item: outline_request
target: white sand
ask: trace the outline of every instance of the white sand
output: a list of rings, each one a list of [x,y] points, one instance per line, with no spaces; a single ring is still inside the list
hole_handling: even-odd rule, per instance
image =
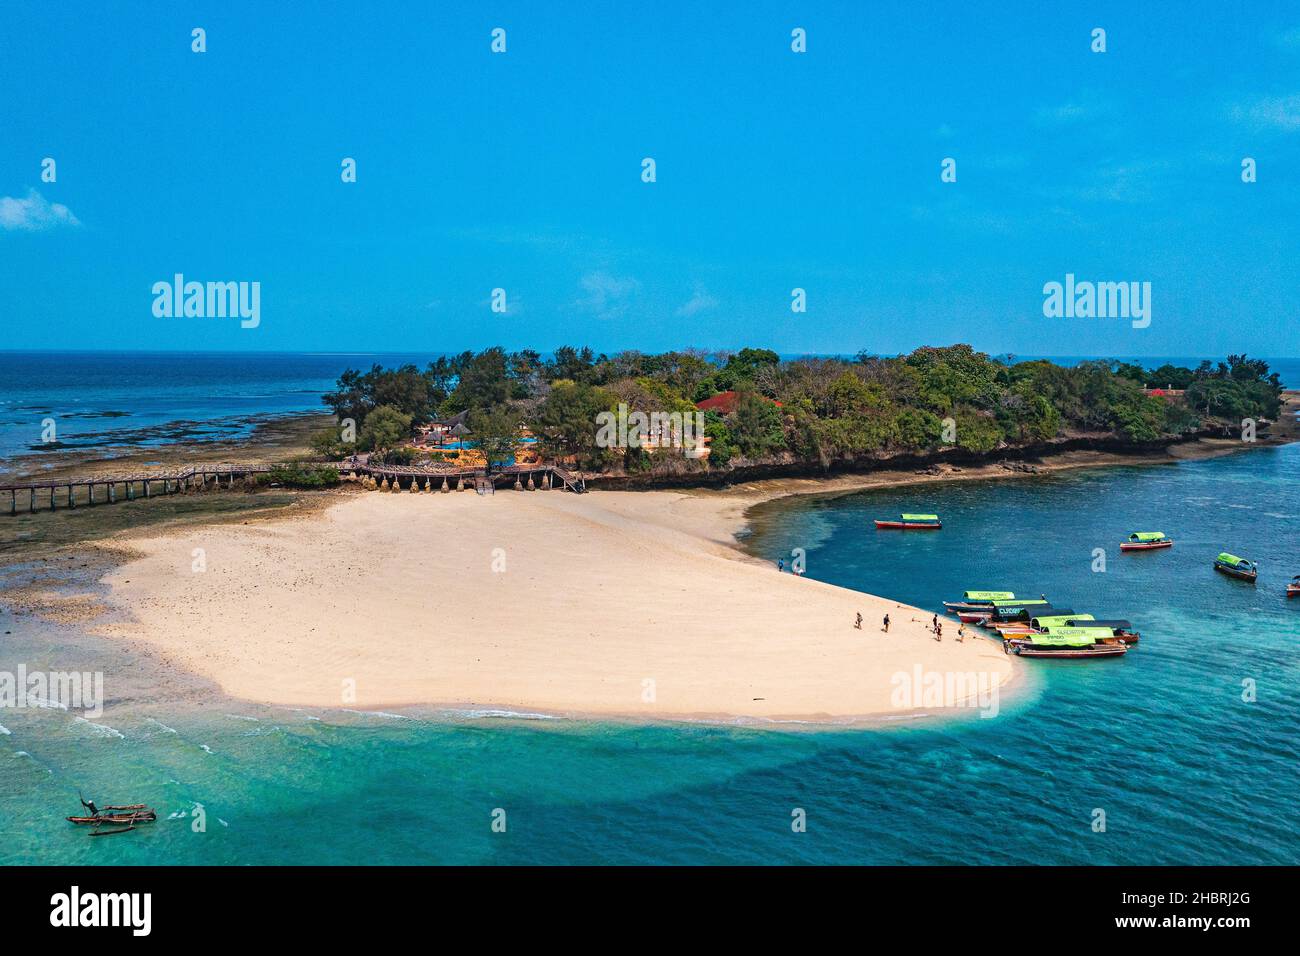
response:
[[[989,638],[975,634],[958,644],[951,621],[940,643],[926,629],[932,613],[792,575],[746,558],[729,545],[747,498],[724,494],[505,492],[484,499],[474,494],[357,494],[313,516],[194,528],[132,542],[145,554],[105,576],[112,597],[137,623],[111,626],[109,632],[211,680],[232,696],[269,703],[367,709],[419,704],[629,716],[649,719],[746,717],[813,720],[863,719],[908,710],[892,699],[898,672],[978,672],[1005,683],[1017,665]],[[204,551],[206,571],[192,571],[197,548]],[[886,611],[894,623],[887,636],[879,628]],[[865,617],[861,631],[852,626],[858,611]]]

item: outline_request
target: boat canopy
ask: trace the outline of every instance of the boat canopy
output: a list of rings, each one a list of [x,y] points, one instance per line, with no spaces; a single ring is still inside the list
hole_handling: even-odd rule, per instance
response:
[[[1015,596],[1013,592],[1007,591],[988,591],[968,590],[963,593],[963,599],[967,601],[986,601],[990,602],[998,600],[1014,600]]]
[[[905,513],[900,516],[905,521],[939,521],[938,515],[932,514],[917,514]]]
[[[1098,636],[1110,637],[1112,636],[1108,630],[1100,635],[1085,633],[1082,629],[1073,629],[1067,634],[1057,633],[1029,635],[1029,642],[1036,646],[1054,647],[1082,647],[1094,645],[1097,640]],[[1073,633],[1077,630],[1081,633]]]
[[[1034,628],[1048,628],[1065,626],[1075,621],[1093,622],[1093,615],[1087,614],[1078,615],[1072,614],[1064,614],[1062,615],[1047,615],[1034,617],[1030,623]]]
[[[1066,626],[1075,627],[1103,627],[1128,631],[1132,629],[1132,625],[1130,621],[1123,619],[1094,619],[1089,615],[1079,615],[1066,622]]]
[[[1013,605],[1008,607],[996,608],[992,616],[995,621],[1007,623],[1019,618],[1028,619],[1040,613],[1044,616],[1074,616],[1073,609],[1063,608],[1059,609],[1048,606],[1038,607],[1026,607],[1022,605]]]
[[[995,608],[1008,607],[1041,606],[1047,606],[1049,602],[1043,599],[1027,599],[1023,600],[1007,599],[995,599],[991,601]]]
[[[1221,563],[1235,567],[1244,564],[1250,566],[1252,562],[1226,552],[1218,554],[1217,560]]]
[[[1163,540],[1166,538],[1164,532],[1156,531],[1158,532],[1136,532],[1129,535],[1129,540],[1135,542],[1153,542]]]

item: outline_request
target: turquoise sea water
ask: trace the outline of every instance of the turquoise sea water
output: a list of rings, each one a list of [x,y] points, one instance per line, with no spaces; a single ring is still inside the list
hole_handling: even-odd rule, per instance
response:
[[[761,509],[748,547],[773,559],[805,547],[810,576],[928,607],[969,587],[999,587],[1064,600],[1077,610],[1133,618],[1144,638],[1123,660],[1024,663],[1025,680],[998,717],[912,720],[873,730],[793,732],[697,725],[653,727],[480,715],[366,714],[152,700],[133,690],[93,724],[59,711],[1,712],[0,863],[952,863],[1269,864],[1300,863],[1300,601],[1286,602],[1283,582],[1300,569],[1300,445],[1208,461],[1001,482],[974,482],[773,503]],[[75,810],[78,787],[101,802],[149,801],[163,812],[158,824],[116,838],[92,839],[61,820]],[[0,667],[37,645],[51,666],[60,655],[34,637],[28,620],[0,614]],[[939,511],[946,527],[937,535],[873,531],[869,519],[911,510]],[[1211,557],[1224,548],[1260,560],[1263,572],[1254,588],[1213,573]],[[1170,552],[1121,556],[1117,542],[1136,529],[1164,530],[1178,541]],[[807,833],[791,832],[793,809],[807,812]],[[1093,548],[1106,549],[1107,571],[1093,573]],[[206,832],[193,831],[195,804],[206,813]],[[1241,700],[1245,679],[1256,682],[1256,702]],[[506,833],[491,830],[497,808],[505,811]],[[1091,827],[1098,808],[1106,812],[1105,833]]]

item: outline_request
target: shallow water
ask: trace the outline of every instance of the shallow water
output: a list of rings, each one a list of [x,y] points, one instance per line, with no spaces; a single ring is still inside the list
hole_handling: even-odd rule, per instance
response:
[[[1024,662],[1021,686],[997,716],[901,721],[874,730],[793,732],[699,725],[642,727],[571,720],[409,712],[392,715],[257,707],[218,698],[197,706],[190,697],[156,701],[138,689],[91,723],[59,710],[1,712],[0,862],[229,863],[1296,863],[1300,782],[1300,602],[1283,597],[1283,580],[1300,571],[1300,445],[1209,461],[1001,482],[964,483],[776,502],[762,508],[746,546],[774,561],[799,546],[808,550],[808,575],[929,608],[967,588],[1006,588],[1067,601],[1076,611],[1131,618],[1144,636],[1141,645],[1120,661]],[[149,802],[161,810],[159,823],[113,839],[91,839],[61,819],[77,809],[77,788],[101,802]],[[52,668],[62,653],[25,618],[2,617],[0,668],[34,654]],[[907,510],[938,511],[946,522],[940,533],[874,532],[868,519]],[[1213,555],[1224,548],[1261,560],[1263,571],[1255,588],[1211,571]],[[1172,551],[1121,556],[1117,543],[1131,530],[1164,530],[1178,541]],[[791,832],[792,812],[806,811],[807,833]],[[1092,572],[1094,547],[1106,551],[1106,572]],[[1241,700],[1246,679],[1256,682],[1257,701]],[[505,811],[505,833],[491,829],[496,809]],[[1105,812],[1105,832],[1094,832],[1097,809]]]

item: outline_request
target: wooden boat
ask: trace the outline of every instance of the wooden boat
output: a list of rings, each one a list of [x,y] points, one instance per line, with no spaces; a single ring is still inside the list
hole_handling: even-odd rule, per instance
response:
[[[1300,575],[1297,575],[1287,587],[1287,598],[1300,597]]]
[[[1065,626],[1069,628],[1090,627],[1102,627],[1110,629],[1114,638],[1124,644],[1131,645],[1138,643],[1141,635],[1132,628],[1131,622],[1123,619],[1090,619],[1086,621],[1080,621],[1076,619],[1066,622]]]
[[[996,625],[995,629],[1005,637],[1035,633],[1047,633],[1051,628],[1065,626],[1069,621],[1076,620],[1092,622],[1093,616],[1088,614],[1075,615],[1070,612],[1059,614],[1052,614],[1046,610],[1026,621],[1019,621]]]
[[[1136,532],[1129,535],[1128,540],[1120,544],[1121,552],[1164,549],[1172,547],[1173,543],[1172,539],[1167,538],[1163,532]]]
[[[134,805],[109,805],[99,812],[88,816],[69,816],[64,819],[76,825],[93,827],[89,835],[93,837],[118,834],[134,830],[138,824],[155,822],[157,818],[156,811],[144,804]]]
[[[990,611],[993,600],[1015,600],[1015,593],[1008,591],[989,591],[969,590],[964,592],[962,600],[958,601],[946,601],[942,603],[949,612],[958,613],[965,611]]]
[[[1225,552],[1219,554],[1214,563],[1215,570],[1226,575],[1254,583],[1257,578],[1258,568],[1256,563]]]
[[[1020,622],[1026,622],[1040,612],[1045,613],[1073,613],[1071,609],[1063,609],[1053,612],[1050,603],[1045,600],[1027,600],[1023,601],[1000,601],[994,603],[994,611],[981,623],[984,627],[993,628],[998,624]]]
[[[876,529],[932,530],[942,529],[942,523],[937,515],[931,514],[910,514],[904,513],[896,520],[886,520],[878,519],[874,521]]]
[[[1034,634],[1024,638],[1011,638],[1004,640],[1004,652],[1026,657],[1064,659],[1072,659],[1121,656],[1128,652],[1128,646],[1112,637],[1108,628],[1079,628],[1070,629],[1072,633]]]
[[[102,813],[96,816],[72,816],[66,817],[66,821],[79,825],[122,824],[140,822],[154,822],[156,818],[156,812],[150,809],[123,813]]]

